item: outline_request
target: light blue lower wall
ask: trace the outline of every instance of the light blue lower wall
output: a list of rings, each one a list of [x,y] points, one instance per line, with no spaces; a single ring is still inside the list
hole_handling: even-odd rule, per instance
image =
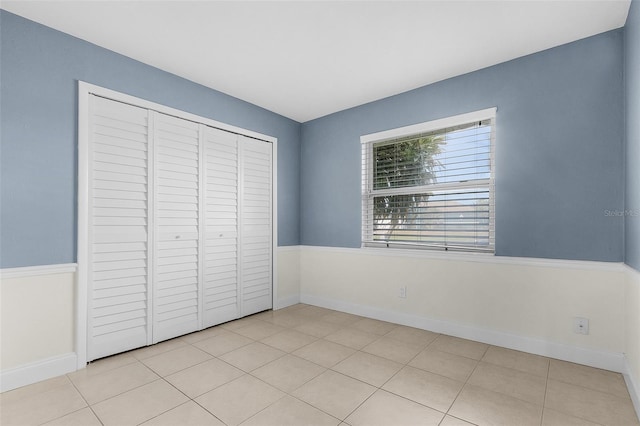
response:
[[[301,172],[301,241],[303,245],[360,247],[361,219],[360,135],[366,134],[490,107],[497,107],[496,194],[496,255],[607,261],[623,261],[623,218],[605,213],[623,210],[624,175],[623,168],[624,113],[623,90],[623,35],[621,29],[610,32],[528,56],[304,123],[302,127]]]
[[[625,262],[636,269],[640,271],[640,5],[638,0],[633,0],[631,5],[625,28],[625,79],[626,101],[626,168],[625,221]]]
[[[0,268],[75,262],[76,257],[77,115],[77,81],[81,80],[243,128],[278,137],[278,237],[280,245],[299,245],[299,193],[300,124],[271,112],[41,25],[0,10],[1,66],[1,187]]]

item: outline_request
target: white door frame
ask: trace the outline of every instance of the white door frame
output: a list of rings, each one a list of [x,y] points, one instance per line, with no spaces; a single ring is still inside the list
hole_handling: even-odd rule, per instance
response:
[[[78,80],[78,195],[77,218],[78,223],[77,234],[77,262],[78,266],[76,276],[75,349],[77,356],[77,369],[85,368],[87,362],[88,326],[88,263],[87,255],[89,247],[88,235],[89,217],[89,144],[90,140],[89,115],[89,95],[95,95],[200,123],[223,130],[272,143],[272,282],[272,307],[276,307],[277,293],[277,138],[223,123],[129,95],[84,82]]]

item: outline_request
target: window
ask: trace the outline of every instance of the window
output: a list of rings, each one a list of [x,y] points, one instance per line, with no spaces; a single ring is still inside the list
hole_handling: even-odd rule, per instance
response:
[[[485,110],[364,136],[362,138],[362,246],[432,248],[450,250],[494,252],[494,168],[495,108]]]

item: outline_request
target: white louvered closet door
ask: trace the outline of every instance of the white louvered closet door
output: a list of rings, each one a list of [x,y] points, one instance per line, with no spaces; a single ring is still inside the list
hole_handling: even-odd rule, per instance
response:
[[[155,163],[154,173],[155,183],[155,259],[153,309],[153,343],[195,331],[199,329],[199,197],[199,171],[200,167],[199,124],[159,113],[153,113]]]
[[[94,96],[89,99],[90,117],[89,128],[92,142],[89,147],[88,188],[88,209],[89,219],[87,264],[89,289],[88,312],[88,361],[148,344],[148,299],[147,295],[150,278],[148,221],[149,217],[148,193],[149,175],[148,110]]]
[[[272,144],[242,136],[239,139],[240,161],[240,265],[241,317],[268,309],[272,308]]]
[[[221,130],[189,120],[89,94],[88,137],[79,144],[83,168],[79,176],[80,200],[79,216],[88,224],[87,229],[79,229],[82,252],[86,258],[79,269],[79,280],[87,282],[88,300],[87,357],[89,361],[151,344],[272,308],[272,186],[273,182],[272,143]]]
[[[203,326],[207,327],[239,318],[238,260],[238,138],[236,134],[212,128],[206,127],[204,132],[205,176],[204,181],[206,186],[205,197],[205,249],[203,291]]]

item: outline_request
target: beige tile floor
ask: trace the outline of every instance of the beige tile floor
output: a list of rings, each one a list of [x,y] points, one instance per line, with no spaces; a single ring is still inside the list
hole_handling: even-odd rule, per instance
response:
[[[275,312],[269,311],[155,345],[96,361],[84,370],[0,394],[0,421],[2,425],[205,425],[434,425],[447,426],[470,425],[640,425],[622,376],[615,373],[311,306],[300,304]]]

